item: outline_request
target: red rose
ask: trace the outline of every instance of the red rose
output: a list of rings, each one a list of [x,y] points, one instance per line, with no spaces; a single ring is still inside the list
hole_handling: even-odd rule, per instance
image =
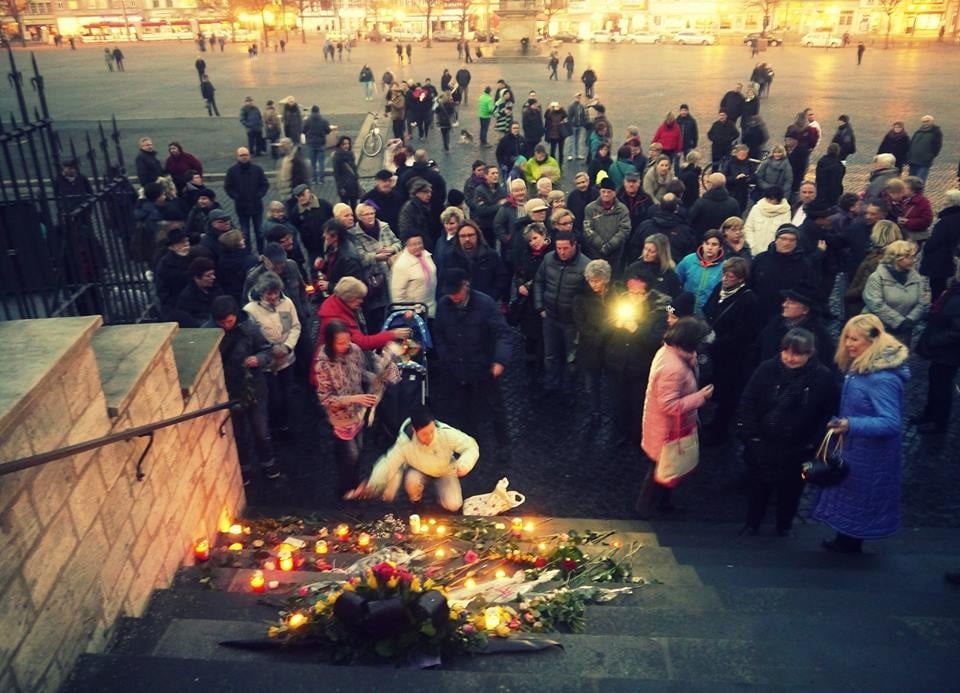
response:
[[[537,556],[534,562],[534,566],[537,568],[543,568],[547,563],[547,559],[541,556]]]
[[[571,572],[577,568],[577,562],[573,559],[567,558],[562,561],[562,569],[567,572]]]

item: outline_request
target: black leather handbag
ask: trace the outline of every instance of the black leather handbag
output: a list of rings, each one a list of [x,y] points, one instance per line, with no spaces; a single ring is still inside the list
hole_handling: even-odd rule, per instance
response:
[[[849,466],[843,459],[842,453],[843,447],[843,433],[837,433],[832,429],[828,429],[819,447],[814,459],[805,463],[802,467],[801,477],[807,482],[822,487],[833,486],[843,481],[849,473]]]

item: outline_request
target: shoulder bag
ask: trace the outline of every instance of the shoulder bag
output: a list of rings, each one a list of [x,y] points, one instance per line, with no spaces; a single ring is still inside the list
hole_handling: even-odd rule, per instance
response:
[[[817,486],[826,487],[838,484],[844,480],[849,472],[849,466],[843,459],[842,453],[843,447],[843,433],[837,433],[832,429],[828,429],[819,447],[814,459],[805,463],[802,467],[801,475],[804,480]]]

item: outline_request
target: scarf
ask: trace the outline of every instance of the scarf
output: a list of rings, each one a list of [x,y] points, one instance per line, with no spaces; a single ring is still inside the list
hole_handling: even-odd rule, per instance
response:
[[[415,256],[422,271],[423,271],[425,283],[427,288],[427,295],[432,295],[436,289],[436,279],[435,272],[431,272],[429,265],[427,263],[423,253],[418,256]]]
[[[741,284],[729,290],[721,288],[719,296],[719,302],[722,303],[727,299],[737,293],[741,289],[745,286],[745,284]]]

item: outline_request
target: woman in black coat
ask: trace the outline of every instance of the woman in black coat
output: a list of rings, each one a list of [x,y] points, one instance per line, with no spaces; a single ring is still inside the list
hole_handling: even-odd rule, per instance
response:
[[[928,374],[928,389],[926,405],[923,413],[920,417],[913,419],[921,433],[941,433],[946,431],[950,418],[955,378],[960,367],[960,280],[957,280],[934,302],[928,314],[928,325],[917,346],[917,354],[931,361]]]
[[[542,374],[544,359],[542,318],[534,306],[533,295],[533,286],[535,277],[545,255],[551,250],[549,233],[543,224],[535,223],[529,225],[523,233],[524,246],[514,270],[514,282],[516,289],[516,298],[511,302],[509,313],[510,322],[520,328],[524,343],[525,362],[528,384],[535,385]]]
[[[789,534],[803,488],[801,473],[802,464],[813,457],[828,421],[837,410],[838,390],[833,374],[815,358],[814,336],[808,330],[796,328],[789,331],[781,341],[779,354],[761,364],[748,382],[742,396],[738,413],[738,430],[744,441],[744,453],[748,477],[748,507],[745,531],[755,534],[763,521],[771,495],[776,494],[776,530],[782,537]]]
[[[576,368],[584,374],[584,385],[589,398],[590,424],[594,428],[600,425],[601,418],[604,353],[612,324],[610,313],[610,281],[612,273],[611,267],[607,261],[598,259],[590,261],[585,268],[584,273],[589,288],[574,298],[573,319],[578,332],[578,342],[576,354]]]
[[[892,124],[891,129],[887,132],[877,150],[877,154],[886,153],[893,154],[896,159],[896,167],[901,170],[908,162],[910,143],[910,137],[906,132],[903,122],[897,121]]]
[[[714,399],[716,407],[712,423],[706,434],[717,443],[726,442],[729,434],[728,428],[735,415],[740,395],[750,375],[751,365],[745,355],[746,349],[756,342],[761,329],[759,302],[756,294],[746,286],[748,275],[748,261],[742,258],[730,258],[723,262],[721,283],[715,288],[703,308],[704,315],[713,330],[715,337],[710,352],[715,390]]]
[[[818,199],[835,206],[843,192],[843,179],[847,170],[840,159],[840,145],[834,142],[828,146],[826,154],[817,162],[815,175]]]
[[[333,156],[333,173],[339,197],[341,201],[349,205],[352,209],[356,207],[360,193],[359,174],[354,154],[352,150],[352,138],[342,135],[338,140],[336,150]]]
[[[954,275],[954,254],[960,246],[960,196],[954,191],[947,191],[947,207],[940,211],[930,237],[924,245],[919,272],[930,279],[931,297],[935,301],[943,291],[949,278]]]

